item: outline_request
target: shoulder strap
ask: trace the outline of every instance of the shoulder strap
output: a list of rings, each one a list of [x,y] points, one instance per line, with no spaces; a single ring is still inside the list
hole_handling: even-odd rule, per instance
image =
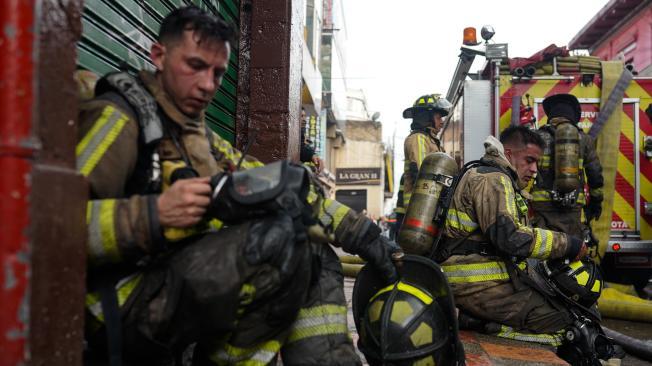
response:
[[[143,141],[147,144],[160,140],[163,136],[163,124],[158,112],[158,108],[156,100],[146,89],[137,78],[126,72],[116,72],[108,74],[98,81],[95,91],[98,96],[112,91],[117,93],[124,98],[131,107],[131,111],[135,111],[142,133]]]

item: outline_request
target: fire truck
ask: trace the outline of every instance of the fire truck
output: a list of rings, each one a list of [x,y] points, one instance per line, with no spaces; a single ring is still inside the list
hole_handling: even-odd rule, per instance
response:
[[[508,58],[508,44],[492,42],[493,28],[485,26],[481,31],[484,42],[475,42],[475,29],[466,29],[457,66],[446,97],[454,105],[441,133],[443,147],[461,164],[480,158],[484,153],[483,141],[489,135],[498,136],[502,130],[513,124],[529,124],[535,129],[547,123],[541,102],[548,96],[560,93],[574,94],[581,103],[582,115],[579,125],[586,133],[603,112],[606,118],[619,119],[620,127],[601,130],[597,136],[598,152],[604,170],[606,197],[612,195],[614,199],[605,199],[603,214],[612,215],[604,220],[604,232],[596,255],[601,262],[607,280],[635,285],[639,289],[647,285],[652,273],[652,121],[652,78],[633,76],[628,66],[621,66],[619,72],[603,72],[603,64],[597,58],[581,55],[569,55],[565,48],[551,47],[527,59]],[[477,57],[484,57],[484,64],[476,74],[469,71]],[[616,106],[611,113],[605,108],[609,101]],[[605,90],[604,85],[612,85],[620,83],[620,95],[616,86]],[[630,72],[631,78],[622,78],[622,72]],[[611,148],[612,153],[605,153]]]

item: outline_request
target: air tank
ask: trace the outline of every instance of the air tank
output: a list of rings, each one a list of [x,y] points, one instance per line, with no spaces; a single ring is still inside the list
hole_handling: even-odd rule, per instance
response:
[[[407,254],[428,255],[439,229],[433,220],[438,210],[439,197],[444,189],[450,187],[458,171],[458,167],[454,159],[445,153],[437,152],[426,156],[421,165],[412,194],[398,238],[398,243]]]
[[[557,192],[564,194],[577,190],[580,186],[579,167],[580,146],[579,143],[579,132],[577,127],[570,123],[563,123],[555,127],[555,174],[554,187]]]

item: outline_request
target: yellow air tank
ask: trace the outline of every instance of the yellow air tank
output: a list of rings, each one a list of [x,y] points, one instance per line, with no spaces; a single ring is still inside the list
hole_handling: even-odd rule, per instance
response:
[[[450,187],[455,176],[458,172],[458,167],[454,159],[445,153],[437,152],[426,156],[422,163],[398,238],[398,243],[407,254],[428,255],[439,229],[433,221],[437,212],[439,197],[444,189]]]
[[[576,126],[570,123],[562,123],[556,127],[555,134],[555,175],[554,186],[556,191],[563,194],[577,190],[580,186],[579,167],[580,146],[579,143],[579,132]]]

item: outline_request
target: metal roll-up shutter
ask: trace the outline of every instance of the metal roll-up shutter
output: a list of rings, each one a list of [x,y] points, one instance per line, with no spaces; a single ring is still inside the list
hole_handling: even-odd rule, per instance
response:
[[[195,0],[189,1],[172,0],[85,0],[82,21],[83,29],[82,36],[77,48],[78,54],[78,66],[101,75],[125,67],[133,74],[142,68],[154,69],[149,59],[150,45],[154,42],[163,18],[172,10],[185,5],[194,4],[215,14],[238,28],[239,24],[239,0]],[[238,63],[238,47],[237,42],[232,47],[228,70],[221,87],[206,111],[206,121],[211,128],[233,144],[235,137],[235,121]]]

